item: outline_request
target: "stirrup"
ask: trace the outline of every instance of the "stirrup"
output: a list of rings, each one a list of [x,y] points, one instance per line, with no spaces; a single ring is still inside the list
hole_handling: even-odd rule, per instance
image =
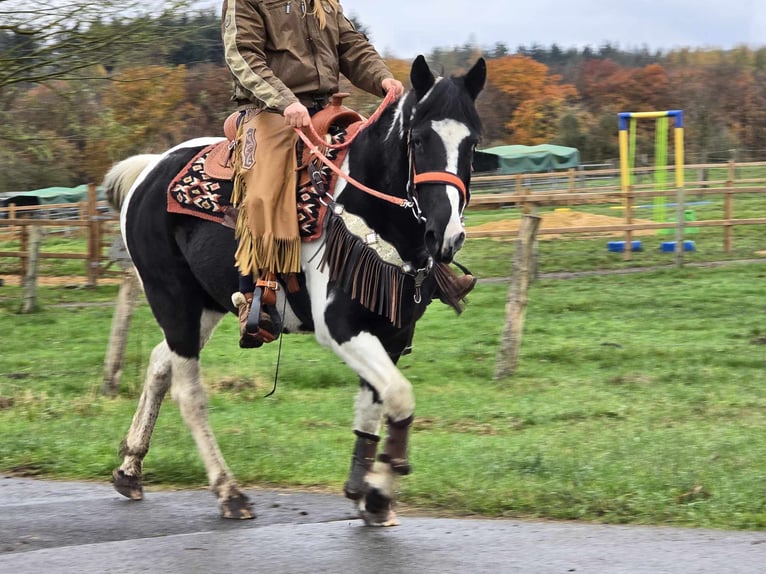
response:
[[[237,307],[240,327],[240,334],[239,347],[244,348],[257,348],[266,343],[272,342],[278,338],[282,329],[282,323],[281,318],[275,306],[267,305],[262,305],[262,288],[256,288],[253,293],[244,293],[237,292],[232,295],[232,303]]]
[[[253,293],[234,292],[231,298],[232,303],[237,309],[240,336],[239,345],[242,348],[256,348],[262,345],[263,341],[254,334],[247,331],[246,324],[252,308]]]

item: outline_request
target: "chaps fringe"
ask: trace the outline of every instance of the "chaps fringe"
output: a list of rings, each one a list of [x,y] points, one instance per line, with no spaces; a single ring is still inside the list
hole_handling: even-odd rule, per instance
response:
[[[401,327],[401,306],[405,280],[412,280],[409,276],[403,273],[399,267],[383,260],[357,236],[348,231],[341,217],[329,213],[327,220],[325,250],[319,265],[320,270],[329,269],[330,280],[338,283],[343,291],[347,293],[369,311],[385,317],[397,327]]]

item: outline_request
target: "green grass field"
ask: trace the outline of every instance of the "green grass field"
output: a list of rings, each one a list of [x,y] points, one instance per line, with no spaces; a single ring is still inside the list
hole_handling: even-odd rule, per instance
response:
[[[400,500],[408,506],[446,514],[577,519],[602,522],[688,525],[741,529],[766,528],[766,262],[707,268],[687,268],[559,280],[543,278],[532,284],[519,368],[514,378],[493,381],[494,362],[503,322],[507,284],[480,281],[462,317],[437,302],[432,305],[416,331],[413,354],[403,358],[399,366],[415,387],[417,406],[410,453],[415,472],[402,480]],[[150,350],[161,338],[146,304],[140,305],[133,319],[120,395],[110,399],[98,394],[117,287],[109,284],[95,289],[40,288],[40,312],[20,316],[21,289],[7,285],[0,292],[0,471],[13,474],[108,481],[139,395]],[[277,394],[267,399],[277,362],[277,346],[247,351],[238,349],[236,319],[227,317],[203,354],[203,376],[210,398],[212,424],[230,467],[242,484],[341,490],[353,443],[352,426],[356,376],[309,336],[290,336],[284,341]],[[145,466],[148,485],[198,487],[206,483],[205,471],[175,403],[169,400],[163,408]],[[606,252],[603,240],[541,242],[540,271],[620,268],[623,264]],[[469,243],[462,258],[480,277],[509,276],[513,243],[484,240]],[[761,239],[749,238],[753,249]]]

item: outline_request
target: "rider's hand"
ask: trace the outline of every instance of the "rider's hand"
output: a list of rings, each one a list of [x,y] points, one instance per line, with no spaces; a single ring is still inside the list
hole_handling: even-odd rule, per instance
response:
[[[394,78],[387,78],[382,81],[382,88],[386,93],[393,92],[393,95],[398,98],[404,93],[404,87],[402,83]]]
[[[295,102],[289,105],[288,105],[283,114],[287,124],[293,127],[300,128],[306,127],[310,125],[311,121],[309,113],[306,107],[299,102]]]

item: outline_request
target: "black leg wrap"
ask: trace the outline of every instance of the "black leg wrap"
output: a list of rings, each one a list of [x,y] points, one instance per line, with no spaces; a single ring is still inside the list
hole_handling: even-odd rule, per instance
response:
[[[410,474],[413,469],[406,458],[394,458],[385,453],[381,453],[378,457],[378,461],[390,464],[393,471],[402,476]]]
[[[384,453],[378,456],[378,461],[390,464],[394,472],[401,475],[408,475],[412,470],[407,458],[407,448],[409,429],[414,419],[414,415],[412,415],[400,421],[393,421],[389,418],[387,422],[388,431],[384,449]]]
[[[414,414],[406,418],[399,421],[393,421],[389,418],[387,418],[387,423],[389,427],[400,428],[406,428],[410,426],[414,420]]]
[[[380,437],[359,431],[354,430],[357,437],[354,450],[348,479],[344,485],[344,493],[346,497],[352,500],[359,500],[364,494],[366,473],[372,468]]]

